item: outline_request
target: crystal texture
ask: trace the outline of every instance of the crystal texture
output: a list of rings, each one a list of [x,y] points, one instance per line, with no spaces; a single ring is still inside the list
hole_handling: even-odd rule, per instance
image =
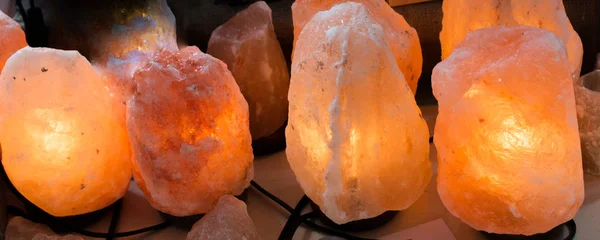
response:
[[[446,59],[451,54],[453,50],[465,37],[469,32],[486,27],[503,25],[510,26],[516,26],[521,25],[542,28],[551,31],[563,41],[566,46],[569,62],[572,68],[574,78],[579,76],[581,66],[583,53],[583,49],[581,41],[578,35],[574,30],[565,12],[563,4],[563,0],[530,0],[443,0],[443,11],[442,30],[440,34],[440,38],[442,49],[442,59]]]
[[[435,129],[434,140],[438,153],[438,192],[445,207],[455,216],[476,229],[492,233],[529,235],[545,232],[573,218],[583,201],[584,195],[581,155],[571,72],[564,44],[553,33],[542,29],[524,26],[514,27],[498,26],[473,31],[457,46],[449,57],[434,68],[432,76],[433,92],[439,103],[439,112]]]
[[[202,217],[198,222],[196,222],[187,236],[186,240],[240,239],[249,240],[256,240],[260,239],[253,223],[247,212],[247,208],[245,203],[230,195],[225,195],[220,198],[215,208]]]
[[[137,184],[142,189],[152,206],[161,211],[176,216],[184,216],[205,213],[212,209],[220,197],[226,194],[239,195],[248,185],[253,176],[253,158],[249,128],[248,107],[234,79],[224,63],[207,54],[202,53],[197,47],[187,47],[177,52],[165,51],[157,54],[140,68],[134,75],[137,88],[127,107],[127,124],[134,153],[134,176]]]
[[[415,102],[413,95],[397,65],[385,39],[385,30],[362,3],[342,3],[328,10],[316,14],[305,27],[298,39],[292,66],[292,74],[289,95],[289,123],[286,129],[287,157],[299,183],[305,192],[331,220],[339,224],[377,216],[388,210],[404,210],[418,199],[429,182],[431,175],[429,158],[428,128]],[[402,58],[411,59],[410,54]]]
[[[364,4],[372,16],[373,20],[382,27],[387,41],[388,46],[394,57],[397,64],[413,93],[416,93],[417,85],[421,73],[422,63],[422,56],[419,38],[416,31],[406,21],[403,16],[394,11],[385,1],[381,0],[296,0],[292,6],[292,11],[294,31],[294,53],[296,49],[296,43],[305,26],[312,18],[317,13],[328,9],[337,4],[350,1]],[[410,59],[405,57],[410,55]]]
[[[281,127],[287,119],[287,94],[289,86],[289,74],[286,62],[273,28],[271,10],[265,2],[260,1],[251,5],[245,10],[238,13],[224,24],[214,30],[209,40],[207,53],[223,61],[232,73],[241,91],[248,103],[250,114],[250,129],[253,140],[268,136]]]
[[[70,234],[68,235],[62,236],[55,233],[47,226],[40,224],[32,222],[24,218],[17,216],[11,218],[8,224],[4,237],[8,240],[83,240],[83,238],[79,236]]]
[[[2,70],[8,58],[18,50],[28,45],[23,31],[20,27],[18,23],[8,16],[1,11],[0,12],[0,71]]]
[[[583,161],[583,167],[585,172],[600,176],[600,70],[596,70],[583,76],[576,81],[574,85],[577,106],[578,120],[581,144]]]
[[[62,51],[53,49],[24,47],[9,58],[0,77],[0,141],[2,145],[2,163],[10,180],[19,192],[30,201],[53,216],[65,216],[83,214],[104,208],[124,196],[131,178],[131,149],[125,125],[120,112],[112,111],[120,104],[111,97],[100,76],[85,58],[75,51]]]

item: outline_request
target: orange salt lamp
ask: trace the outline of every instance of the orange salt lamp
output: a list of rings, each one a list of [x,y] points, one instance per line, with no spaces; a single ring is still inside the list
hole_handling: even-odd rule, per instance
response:
[[[421,73],[422,63],[422,54],[418,35],[415,29],[410,26],[406,21],[403,16],[394,11],[384,0],[296,0],[292,6],[292,13],[294,29],[294,53],[296,49],[296,43],[305,26],[312,18],[318,12],[327,10],[337,4],[347,2],[357,2],[365,5],[372,16],[373,20],[384,29],[385,38],[389,48],[393,55],[396,63],[413,93],[416,93],[418,81]]]
[[[532,27],[502,27],[485,28],[471,32],[454,50],[450,56],[435,67],[432,75],[433,91],[439,103],[439,112],[435,129],[435,145],[438,151],[438,192],[443,203],[452,214],[476,229],[492,233],[533,235],[546,232],[574,217],[584,198],[583,176],[575,101],[568,58],[563,43],[552,32]]]
[[[26,46],[27,46],[25,35],[23,31],[20,27],[18,23],[8,16],[1,11],[0,12],[0,72],[4,66],[7,59],[18,50]]]
[[[124,122],[122,122],[119,113],[113,110],[118,103],[111,98],[100,76],[85,58],[75,51],[65,51],[43,48],[33,48],[25,47],[9,58],[0,77],[0,142],[2,146],[2,164],[10,180],[19,192],[32,203],[48,213],[57,217],[83,214],[104,208],[124,196],[131,178],[131,151]]]
[[[287,157],[298,181],[308,197],[335,223],[342,224],[358,220],[378,217],[387,211],[406,209],[418,199],[429,182],[431,175],[429,157],[428,129],[404,77],[397,65],[386,41],[384,28],[375,22],[375,18],[362,3],[347,2],[336,5],[329,10],[317,13],[305,27],[298,39],[293,62],[289,98],[289,123],[286,129]]]
[[[578,35],[574,30],[565,12],[563,4],[563,0],[545,0],[541,1],[537,0],[443,0],[443,11],[442,30],[440,34],[440,40],[442,48],[442,59],[447,58],[452,52],[456,45],[460,43],[469,32],[486,27],[503,25],[510,26],[517,26],[521,25],[542,28],[551,31],[560,39],[564,42],[574,77],[579,77],[583,53],[583,49],[581,41]]]
[[[253,158],[250,135],[248,106],[234,79],[224,63],[219,60],[201,52],[197,47],[187,47],[177,52],[161,52],[145,63],[134,75],[137,88],[127,107],[127,123],[134,152],[134,177],[152,206],[161,211],[176,216],[187,216],[209,212],[217,203],[219,198],[224,195],[238,195],[247,187],[253,176]]]

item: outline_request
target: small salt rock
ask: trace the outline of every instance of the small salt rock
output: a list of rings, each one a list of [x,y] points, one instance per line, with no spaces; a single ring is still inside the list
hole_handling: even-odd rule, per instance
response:
[[[188,234],[186,240],[202,240],[233,239],[256,240],[260,238],[252,221],[247,212],[247,208],[245,203],[230,195],[226,195],[220,198],[215,208],[204,216],[196,223]]]
[[[268,136],[273,133],[283,125],[287,118],[287,111],[288,105],[287,96],[289,85],[289,74],[286,62],[273,28],[271,10],[263,0],[251,5],[245,10],[238,13],[224,24],[218,27],[212,34],[208,44],[207,53],[223,61],[227,65],[249,105],[250,117],[250,129],[253,140]]]
[[[24,218],[16,216],[11,219],[8,224],[5,234],[5,238],[8,240],[68,240],[83,240],[83,238],[79,236],[71,234],[62,236],[55,233],[47,226],[45,225],[32,222]]]
[[[8,58],[18,50],[28,45],[27,44],[25,39],[25,35],[23,31],[20,27],[18,23],[8,16],[1,11],[0,12],[0,71],[2,70]]]

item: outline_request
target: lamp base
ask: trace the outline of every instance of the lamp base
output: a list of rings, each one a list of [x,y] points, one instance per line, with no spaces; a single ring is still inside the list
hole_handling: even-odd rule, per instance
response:
[[[551,230],[545,233],[541,233],[530,236],[519,235],[497,234],[482,232],[488,239],[493,240],[501,240],[499,239],[506,240],[573,240],[575,236],[576,232],[576,225],[574,220],[570,220],[557,226]]]
[[[255,156],[259,156],[271,154],[286,149],[285,133],[285,129],[287,125],[287,122],[272,134],[268,136],[252,141],[253,152]]]
[[[181,217],[170,215],[170,214],[159,211],[162,217],[170,223],[175,227],[180,229],[189,230],[191,229],[196,222],[202,218],[205,214],[199,214],[188,216]],[[244,202],[246,202],[248,197],[248,189],[245,189],[240,195],[236,195],[235,197]]]
[[[372,230],[380,227],[390,222],[400,211],[387,211],[377,216],[372,218],[364,219],[353,221],[343,224],[338,224],[329,219],[320,209],[318,205],[311,200],[310,205],[318,220],[319,220],[328,227],[336,229],[347,232],[359,232]]]

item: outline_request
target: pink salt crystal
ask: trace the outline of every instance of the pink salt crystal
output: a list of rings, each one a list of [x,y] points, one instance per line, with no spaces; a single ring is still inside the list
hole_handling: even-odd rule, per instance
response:
[[[256,240],[260,239],[253,223],[247,212],[247,208],[245,203],[230,195],[225,195],[220,198],[215,208],[202,217],[192,228],[188,234],[186,240],[202,240],[233,239]]]
[[[196,47],[187,47],[177,52],[160,52],[142,66],[134,75],[134,79],[137,84],[137,90],[128,104],[127,113],[127,123],[134,152],[134,178],[153,207],[175,216],[184,216],[205,213],[211,210],[221,196],[228,194],[239,195],[248,185],[253,176],[253,158],[249,128],[248,106],[232,76],[225,64],[209,55],[203,53]]]
[[[4,237],[8,240],[83,240],[83,238],[79,236],[70,234],[63,236],[57,234],[52,231],[48,226],[32,222],[24,218],[17,216],[11,218],[8,224]]]
[[[250,127],[252,138],[257,139],[268,136],[281,127],[287,119],[287,94],[289,86],[289,74],[283,54],[273,28],[271,10],[265,2],[260,1],[251,5],[245,10],[238,13],[224,24],[220,26],[213,32],[209,41],[207,53],[221,60],[227,64],[249,105],[250,115]]]
[[[289,95],[289,123],[286,129],[287,157],[291,167],[304,191],[334,223],[343,223],[377,216],[388,210],[404,210],[417,200],[428,184],[431,176],[429,156],[428,129],[415,102],[413,95],[396,63],[387,43],[384,30],[375,20],[375,16],[361,3],[346,2],[335,6],[329,10],[317,13],[304,28],[298,39],[292,66],[292,74]]]
[[[294,29],[294,52],[296,48],[295,45],[304,27],[316,13],[329,9],[337,4],[351,1],[364,4],[372,16],[373,20],[383,28],[388,46],[394,57],[397,64],[413,93],[416,93],[417,85],[421,73],[422,63],[422,55],[419,40],[417,33],[405,20],[403,16],[394,11],[384,0],[296,0],[292,6],[292,13]]]
[[[447,58],[451,53],[457,44],[461,42],[469,32],[486,27],[503,25],[510,26],[516,26],[520,25],[529,26],[546,29],[554,33],[558,38],[562,40],[567,50],[569,62],[571,66],[574,77],[579,77],[583,53],[583,49],[581,41],[578,35],[574,30],[565,12],[562,0],[448,0],[443,0],[443,11],[442,30],[440,34],[440,39],[442,47],[442,59]]]
[[[438,153],[438,192],[445,207],[455,216],[476,229],[494,233],[531,235],[546,232],[558,225],[572,219],[583,202],[584,192],[580,146],[571,71],[564,45],[552,32],[538,28],[521,26],[515,27],[499,26],[472,31],[454,50],[450,56],[435,67],[432,76],[433,92],[439,103],[439,112],[435,128],[435,143]]]
[[[8,16],[1,11],[0,12],[0,72],[4,67],[5,63],[10,56],[23,47],[27,46],[25,35],[23,31],[20,27],[18,23]]]

